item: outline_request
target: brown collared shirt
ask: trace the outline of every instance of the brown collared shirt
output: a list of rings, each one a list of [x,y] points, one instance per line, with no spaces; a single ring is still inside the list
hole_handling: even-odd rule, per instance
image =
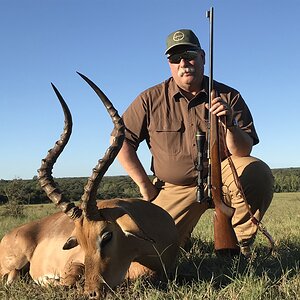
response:
[[[142,92],[132,103],[125,112],[123,116],[126,127],[126,139],[136,150],[142,141],[146,141],[152,154],[152,160],[151,169],[158,178],[163,181],[178,185],[186,185],[195,184],[197,180],[197,155],[196,134],[197,130],[207,133],[207,127],[208,111],[205,107],[205,103],[208,103],[208,78],[204,75],[203,90],[189,102],[182,94],[172,77],[165,81]],[[234,111],[234,116],[238,123],[239,127],[250,135],[253,139],[253,145],[259,142],[254,126],[251,114],[246,104],[238,91],[221,83],[214,81],[214,88],[223,99],[227,101]]]

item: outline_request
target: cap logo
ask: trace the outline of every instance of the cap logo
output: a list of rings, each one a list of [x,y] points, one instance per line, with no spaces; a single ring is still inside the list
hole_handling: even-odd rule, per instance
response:
[[[184,39],[184,33],[180,31],[176,31],[178,32],[175,32],[173,36],[173,40],[176,42],[180,41]]]

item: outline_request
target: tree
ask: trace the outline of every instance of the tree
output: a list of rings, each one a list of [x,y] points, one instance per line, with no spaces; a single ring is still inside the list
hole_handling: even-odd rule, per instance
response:
[[[24,216],[24,204],[28,201],[25,201],[24,196],[25,194],[26,196],[26,190],[25,192],[26,187],[23,183],[23,179],[14,179],[7,184],[4,191],[7,198],[7,202],[4,206],[3,214],[15,217],[19,217]]]

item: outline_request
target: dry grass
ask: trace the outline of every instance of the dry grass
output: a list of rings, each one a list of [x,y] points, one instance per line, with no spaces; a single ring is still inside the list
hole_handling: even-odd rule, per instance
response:
[[[300,211],[300,193],[284,193],[276,194],[270,208],[265,217],[264,222],[276,241],[276,248],[272,256],[264,257],[268,250],[268,242],[260,233],[255,243],[257,257],[250,261],[246,261],[241,256],[231,260],[218,257],[213,253],[212,211],[207,212],[201,219],[193,234],[193,248],[187,253],[183,251],[178,261],[177,270],[173,277],[167,283],[155,282],[150,282],[146,279],[140,279],[133,282],[126,282],[112,292],[107,295],[106,299],[183,299],[187,300],[200,299],[231,299],[247,300],[268,299],[300,299]],[[73,289],[67,290],[61,287],[51,287],[47,288],[38,286],[32,282],[29,278],[25,278],[8,287],[0,284],[0,299],[18,300],[33,299],[49,300],[56,299],[84,299],[79,290]],[[27,221],[29,218],[17,220],[2,217],[0,231],[1,236],[11,228]],[[52,206],[45,205],[26,208],[34,218],[48,214],[48,210],[55,211]]]

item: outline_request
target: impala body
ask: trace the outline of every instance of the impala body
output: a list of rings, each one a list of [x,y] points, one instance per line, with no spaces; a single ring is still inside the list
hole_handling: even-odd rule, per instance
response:
[[[59,212],[16,228],[3,237],[0,246],[0,271],[2,276],[7,275],[7,282],[9,283],[16,279],[20,271],[29,268],[29,273],[33,280],[40,284],[51,283],[57,283],[70,286],[75,284],[84,273],[84,264],[90,264],[85,276],[91,276],[90,287],[100,282],[100,286],[105,282],[112,288],[119,284],[126,277],[131,279],[143,275],[151,275],[155,272],[164,275],[163,267],[170,271],[177,253],[177,232],[173,225],[173,220],[163,209],[148,202],[138,199],[112,199],[97,201],[98,207],[105,220],[94,221],[83,226],[84,219],[75,224],[66,214]],[[91,245],[78,246],[76,225],[79,229],[80,234],[89,236],[85,241]]]
[[[33,280],[41,284],[55,283],[72,286],[83,276],[85,280],[84,288],[90,299],[99,299],[106,287],[113,288],[127,278],[132,279],[142,275],[159,276],[167,276],[168,272],[172,270],[178,251],[178,236],[174,221],[168,213],[161,208],[149,202],[138,199],[117,199],[96,201],[97,189],[103,176],[121,148],[124,137],[124,126],[122,120],[108,99],[96,85],[83,75],[79,74],[94,90],[103,102],[113,121],[117,134],[112,144],[106,152],[103,158],[99,160],[84,189],[84,193],[81,198],[81,204],[77,206],[66,199],[55,183],[51,174],[53,166],[66,145],[71,134],[72,120],[70,112],[65,102],[57,89],[53,87],[63,109],[65,117],[65,124],[64,131],[59,139],[43,160],[39,172],[39,180],[42,187],[51,201],[59,207],[62,211],[46,217],[29,223],[14,229],[4,236],[0,244],[0,275],[6,278],[7,283],[12,283],[23,269],[28,270]]]

